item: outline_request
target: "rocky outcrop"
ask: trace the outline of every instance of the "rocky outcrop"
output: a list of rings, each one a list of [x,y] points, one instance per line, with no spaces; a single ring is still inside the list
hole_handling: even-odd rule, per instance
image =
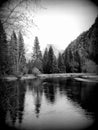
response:
[[[97,61],[98,57],[98,17],[97,17],[94,24],[91,27],[88,31],[84,32],[73,41],[69,44],[69,45],[65,50],[63,54],[64,59],[66,67],[66,72],[85,72],[94,73],[98,73],[98,59]]]

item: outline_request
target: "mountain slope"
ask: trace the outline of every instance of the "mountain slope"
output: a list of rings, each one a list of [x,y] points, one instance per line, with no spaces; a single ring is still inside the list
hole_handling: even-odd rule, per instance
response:
[[[66,67],[66,71],[69,72],[83,72],[98,73],[98,59],[97,61],[98,55],[98,17],[97,17],[94,24],[91,27],[88,31],[84,32],[79,36],[72,42],[71,42],[64,52],[63,54]]]

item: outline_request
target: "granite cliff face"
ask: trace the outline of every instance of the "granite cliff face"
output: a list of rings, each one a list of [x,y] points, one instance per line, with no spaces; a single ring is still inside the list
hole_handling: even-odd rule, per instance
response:
[[[73,41],[69,44],[69,45],[65,50],[63,54],[64,60],[66,67],[66,72],[83,72],[94,73],[98,73],[98,17],[97,17],[94,24],[91,27],[88,31],[84,32]]]

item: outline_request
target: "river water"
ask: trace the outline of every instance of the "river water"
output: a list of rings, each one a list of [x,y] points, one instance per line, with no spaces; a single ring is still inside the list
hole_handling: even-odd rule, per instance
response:
[[[96,105],[96,92],[98,84],[93,82],[82,82],[74,80],[76,79],[66,78],[67,79],[61,78],[52,78],[50,79],[43,79],[45,80],[37,79],[30,80],[16,81],[0,81],[0,128],[5,128],[5,126],[11,128],[15,128],[19,130],[77,130],[89,128],[93,126],[96,120],[96,109],[95,111]]]

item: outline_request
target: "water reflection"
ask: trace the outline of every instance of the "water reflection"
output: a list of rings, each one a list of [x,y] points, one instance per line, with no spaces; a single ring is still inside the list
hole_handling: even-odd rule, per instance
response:
[[[64,80],[66,79],[49,79],[45,80],[46,84],[44,86],[44,90],[47,89],[48,89],[48,91],[44,91],[46,96],[48,93],[49,97],[49,98],[53,98],[55,103],[56,91],[58,87],[58,91],[60,92],[60,95],[65,95],[65,96],[67,95],[68,100],[70,100],[76,105],[78,104],[79,105],[84,109],[86,110],[86,115],[87,113],[91,114],[89,113],[94,114],[95,112],[96,100],[97,92],[96,94],[97,90],[96,92],[97,88],[97,83],[92,82],[88,83],[89,82],[83,82],[77,81],[73,79],[67,78],[69,79]],[[52,91],[49,96],[49,88],[51,92]],[[48,100],[47,96],[46,97]],[[50,84],[50,88],[49,86]]]
[[[43,91],[42,82],[40,79],[36,79],[32,80],[28,80],[28,85],[29,91],[32,91],[32,93],[34,100],[35,110],[36,115],[37,119],[39,116],[41,104],[42,96]]]
[[[6,123],[8,126],[13,127],[20,129],[21,128],[30,129],[34,128],[36,129],[41,128],[39,129],[54,128],[63,129],[67,128],[71,128],[75,129],[86,128],[83,126],[90,126],[95,119],[96,113],[95,109],[96,103],[96,94],[97,84],[95,83],[89,83],[76,81],[73,79],[45,79],[47,80],[33,79],[35,80],[17,81],[8,82],[6,81],[0,81],[0,125],[1,123],[3,128],[4,127]],[[80,126],[79,124],[75,124],[74,121],[80,123]]]
[[[55,103],[56,98],[57,84],[55,84],[51,82],[46,82],[43,84],[44,92],[45,96],[48,102],[53,103],[51,104]]]
[[[1,110],[0,108],[0,118],[1,116],[0,123],[2,120],[4,125],[5,123],[5,121],[10,118],[11,122],[10,123],[14,126],[17,119],[19,123],[21,123],[23,118],[24,105],[24,101],[25,91],[26,90],[25,87],[25,82],[16,81],[12,82],[0,81],[0,90],[1,88],[0,93],[1,97],[0,98],[1,99],[0,104],[1,108],[0,106]],[[7,114],[2,114],[5,113]],[[1,122],[0,124],[2,124]]]

